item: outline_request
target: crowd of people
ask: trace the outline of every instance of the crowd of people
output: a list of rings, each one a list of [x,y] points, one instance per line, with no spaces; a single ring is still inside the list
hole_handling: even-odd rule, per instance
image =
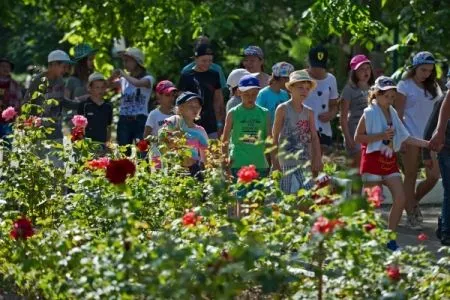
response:
[[[442,91],[437,79],[436,61],[431,53],[424,51],[415,54],[405,76],[398,84],[390,77],[382,76],[375,78],[371,61],[363,54],[354,55],[349,63],[350,74],[347,83],[339,95],[336,77],[327,71],[328,51],[322,46],[313,47],[308,54],[309,68],[296,71],[292,64],[282,61],[274,64],[270,74],[264,73],[264,53],[259,46],[249,46],[242,52],[242,64],[226,77],[221,67],[213,62],[214,54],[207,39],[201,37],[195,45],[194,60],[182,69],[180,78],[158,82],[147,72],[143,51],[131,47],[121,53],[123,69],[115,70],[108,78],[94,70],[95,49],[86,44],[76,45],[74,59],[62,50],[52,51],[48,56],[47,70],[33,78],[24,96],[18,84],[10,76],[15,65],[8,59],[0,59],[0,110],[13,106],[18,112],[23,103],[32,103],[43,107],[42,115],[55,121],[44,125],[55,129],[47,138],[55,140],[63,140],[62,124],[71,109],[88,119],[84,135],[106,148],[111,141],[111,128],[113,121],[113,103],[104,97],[109,89],[121,93],[116,138],[118,145],[131,145],[150,136],[158,138],[161,143],[170,143],[168,137],[175,133],[183,133],[192,154],[181,163],[191,175],[201,180],[201,173],[204,168],[209,139],[220,139],[222,143],[223,167],[234,178],[242,167],[253,165],[261,177],[267,176],[271,171],[278,170],[282,173],[281,188],[286,194],[294,194],[301,189],[310,189],[323,167],[322,156],[334,151],[331,121],[340,115],[340,124],[345,143],[345,148],[354,168],[358,168],[364,187],[387,185],[394,199],[388,222],[389,229],[395,231],[406,209],[408,227],[420,230],[423,219],[419,205],[420,200],[436,185],[441,173],[444,190],[442,212],[438,225],[437,233],[443,245],[450,245],[450,95]],[[6,138],[12,131],[12,124],[2,119],[0,123],[0,138]],[[416,181],[421,161],[425,167],[426,179],[416,186]],[[154,90],[158,107],[149,112],[149,101]],[[74,68],[71,77],[62,79],[69,66]],[[398,247],[394,239],[387,246],[394,251]],[[224,99],[223,90],[229,88],[229,99]],[[47,99],[56,99],[57,105],[48,104]],[[450,88],[450,73],[446,88]]]

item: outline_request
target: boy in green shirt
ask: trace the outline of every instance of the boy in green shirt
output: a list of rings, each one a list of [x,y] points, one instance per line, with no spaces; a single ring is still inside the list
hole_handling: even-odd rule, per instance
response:
[[[260,89],[259,85],[259,81],[254,75],[246,75],[239,80],[238,93],[243,102],[230,110],[227,115],[222,140],[223,144],[222,149],[223,153],[227,158],[225,164],[228,169],[231,170],[231,174],[236,177],[237,173],[242,166],[254,165],[261,177],[267,176],[269,169],[269,165],[265,153],[265,140],[271,134],[268,110],[256,105],[256,98]]]

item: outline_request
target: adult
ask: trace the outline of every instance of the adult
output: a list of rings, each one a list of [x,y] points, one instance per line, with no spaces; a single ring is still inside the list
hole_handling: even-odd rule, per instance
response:
[[[220,83],[220,76],[216,71],[210,70],[213,58],[213,52],[207,44],[199,44],[196,48],[194,53],[195,61],[195,67],[182,74],[179,83],[179,89],[182,91],[189,91],[197,94],[201,96],[204,101],[200,119],[196,122],[204,128],[211,139],[216,139],[220,137],[223,131],[225,114],[224,101]]]
[[[11,73],[14,68],[14,64],[6,58],[0,58],[0,139],[12,133],[12,128],[10,123],[5,120],[1,117],[1,112],[5,109],[10,106],[14,107],[16,111],[19,111],[20,109],[22,97],[22,92],[19,84],[11,77]]]
[[[413,58],[412,64],[407,73],[405,79],[401,80],[398,85],[398,96],[395,102],[395,106],[399,116],[403,121],[411,136],[418,138],[423,138],[425,128],[433,109],[433,105],[442,97],[442,92],[436,80],[436,76],[435,59],[430,52],[423,51],[416,54]],[[421,229],[421,224],[423,218],[418,205],[420,200],[434,187],[439,178],[439,173],[438,164],[435,155],[432,155],[432,159],[424,161],[425,167],[426,179],[416,186],[417,174],[419,168],[420,158],[420,150],[418,146],[406,145],[402,155],[403,166],[405,175],[404,184],[406,200],[407,226],[413,229]]]
[[[340,123],[344,137],[347,154],[351,157],[353,167],[360,169],[359,168],[361,157],[361,145],[355,142],[354,138],[357,127],[367,105],[368,93],[370,88],[374,83],[374,77],[371,62],[365,55],[360,54],[353,57],[350,62],[350,70],[351,68],[349,79],[342,92],[341,98]]]
[[[88,92],[87,88],[89,75],[93,72],[94,68],[94,64],[95,54],[97,50],[92,48],[89,44],[81,44],[76,46],[74,50],[76,52],[73,60],[77,63],[74,66],[74,71],[72,75],[67,80],[65,87],[65,97],[69,99],[81,100],[85,100],[88,96]]]
[[[227,84],[225,76],[223,70],[221,66],[215,63],[213,63],[209,66],[210,70],[215,71],[219,74],[221,87],[222,89],[226,89],[227,88]],[[200,36],[196,41],[194,46],[194,50],[201,44],[210,45],[209,38],[206,36]],[[190,70],[195,69],[196,66],[195,59],[193,61],[184,67],[183,68],[181,72],[182,74],[187,72]]]
[[[153,77],[148,74],[144,62],[144,54],[140,49],[134,48],[128,48],[122,55],[123,66],[127,72],[120,69],[114,71],[113,76],[108,80],[112,81],[120,77],[119,83],[121,88],[121,98],[119,112],[119,119],[117,127],[117,141],[119,145],[131,145],[137,140],[142,140],[148,113],[148,104],[151,94],[154,81]],[[131,155],[131,149],[128,147],[127,155]]]
[[[313,89],[304,103],[314,111],[316,129],[318,133],[320,141],[322,154],[328,152],[332,144],[332,130],[330,121],[335,118],[338,108],[337,101],[339,97],[336,78],[331,73],[327,72],[328,52],[326,48],[320,45],[310,50],[308,56],[309,64],[308,73],[317,84],[314,90]]]
[[[257,46],[249,46],[245,48],[243,54],[242,53],[243,59],[242,64],[245,69],[251,73],[257,73],[257,77],[260,83],[260,87],[262,88],[266,87],[269,83],[270,77],[267,73],[264,73],[264,54],[261,48]]]

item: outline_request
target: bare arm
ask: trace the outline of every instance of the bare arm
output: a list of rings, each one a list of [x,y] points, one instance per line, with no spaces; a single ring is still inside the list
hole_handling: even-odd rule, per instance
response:
[[[424,148],[428,148],[429,147],[429,143],[426,141],[422,139],[420,139],[413,137],[410,136],[403,142],[409,145],[412,145],[418,147]]]
[[[406,100],[406,96],[400,93],[397,93],[397,98],[396,98],[394,103],[394,107],[396,110],[401,121],[402,120],[403,122],[405,106]]]
[[[107,128],[106,142],[108,145],[111,141],[111,128],[110,124]]]
[[[439,114],[439,117],[437,127],[437,133],[440,134],[444,135],[445,133],[448,121],[450,118],[450,92],[446,92],[448,93],[443,101]]]
[[[348,124],[348,114],[350,105],[350,101],[348,101],[344,99],[342,99],[340,107],[340,123],[342,131],[346,141],[349,140],[353,140],[354,138],[355,137],[351,137],[350,134]]]
[[[152,84],[150,79],[148,78],[144,78],[138,79],[131,76],[122,71],[121,74],[125,79],[133,85],[139,88],[151,88],[151,86]]]
[[[222,123],[223,124],[225,117],[225,108],[223,96],[222,91],[221,89],[216,89],[214,93],[213,103],[216,120],[218,123]],[[222,129],[223,128],[218,128],[218,133],[221,133]]]
[[[312,159],[311,164],[311,168],[314,176],[315,176],[319,175],[317,173],[322,170],[322,165],[320,140],[316,130],[313,130],[316,128],[315,125],[314,113],[311,109],[309,112],[309,118],[310,128],[312,128],[311,133],[311,157]]]
[[[150,134],[151,136],[152,131],[152,127],[148,126],[145,126],[144,130],[144,134],[143,135],[144,139],[148,137]]]
[[[270,123],[270,117],[268,112],[267,111],[266,118],[266,129],[267,137],[268,137],[270,141],[270,139],[272,135]],[[273,163],[273,158],[274,156],[272,152],[267,154],[266,153],[267,160]],[[266,147],[270,147],[273,145],[266,145]],[[265,144],[265,141],[264,142]]]
[[[221,139],[222,137],[222,155],[225,156],[225,165],[228,167],[230,165],[229,156],[229,146],[231,131],[233,125],[232,118],[232,112],[229,112],[226,117],[224,130]]]
[[[336,117],[337,113],[339,110],[339,99],[330,99],[329,102],[329,108],[331,115],[330,121]]]
[[[280,167],[278,158],[279,138],[282,127],[284,123],[285,115],[285,111],[284,107],[279,106],[276,110],[274,120],[274,122],[272,130],[273,143],[275,147],[273,151],[272,152],[272,164],[273,170],[280,170]]]
[[[381,133],[368,135],[366,132],[365,118],[366,117],[362,116],[358,124],[355,135],[355,142],[363,144],[368,144],[382,140],[389,140],[393,138],[394,134],[394,129],[392,128],[388,128],[385,132]]]

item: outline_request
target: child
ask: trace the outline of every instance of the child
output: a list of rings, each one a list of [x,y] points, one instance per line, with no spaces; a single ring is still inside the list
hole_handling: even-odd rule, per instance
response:
[[[172,82],[167,80],[163,80],[158,83],[156,87],[156,96],[159,106],[155,109],[150,112],[147,119],[145,128],[144,133],[144,138],[150,135],[157,137],[159,129],[161,128],[167,118],[171,117],[173,114],[173,108],[175,96],[177,89]]]
[[[289,75],[294,71],[294,67],[290,64],[285,62],[280,62],[275,64],[272,68],[272,75],[269,80],[269,86],[262,88],[259,92],[257,97],[256,104],[267,109],[269,111],[270,119],[270,123],[271,129],[274,121],[275,111],[279,104],[286,102],[289,98],[289,94],[285,90],[285,85],[289,79]]]
[[[360,144],[355,143],[354,138],[356,128],[365,108],[367,107],[367,102],[369,87],[374,84],[374,79],[371,62],[365,55],[360,54],[353,57],[350,62],[350,66],[351,70],[348,82],[342,92],[341,101],[340,122],[344,137],[347,153],[352,159],[352,165],[359,169],[360,157]]]
[[[286,88],[291,92],[291,99],[279,105],[276,111],[273,129],[273,134],[274,142],[277,148],[274,152],[275,161],[274,159],[273,170],[282,170],[283,176],[281,183],[281,188],[285,193],[290,194],[296,193],[300,189],[308,189],[312,187],[311,183],[305,176],[301,167],[311,160],[311,168],[315,177],[322,168],[320,149],[320,143],[318,135],[315,129],[315,121],[313,111],[303,104],[308,95],[316,86],[315,81],[311,78],[306,70],[300,70],[290,74],[289,80],[286,84]],[[278,153],[280,149],[283,153]]]
[[[388,228],[394,231],[399,224],[405,204],[405,197],[402,179],[397,163],[396,151],[399,151],[403,142],[423,148],[428,147],[428,142],[417,138],[411,137],[407,130],[398,116],[396,111],[392,106],[393,102],[397,96],[397,87],[391,78],[382,76],[375,81],[368,99],[369,104],[359,122],[355,136],[355,142],[362,144],[361,151],[361,156],[360,171],[364,187],[371,187],[385,185],[389,188],[394,200],[388,219]],[[397,244],[395,240],[391,240],[387,245],[389,249],[394,250],[398,248]]]
[[[88,78],[88,89],[89,97],[84,101],[79,104],[78,111],[77,113],[86,117],[88,122],[85,132],[85,136],[101,144],[103,149],[110,142],[111,136],[111,128],[113,116],[113,108],[110,102],[104,102],[103,97],[105,96],[107,88],[107,83],[105,78],[101,73],[93,72]]]
[[[183,163],[183,166],[189,169],[190,174],[200,180],[203,180],[199,171],[203,170],[206,158],[205,151],[208,146],[208,136],[204,128],[194,123],[200,117],[201,109],[202,111],[203,99],[198,95],[191,92],[183,92],[176,98],[176,115],[169,117],[160,131],[160,137],[163,139],[166,133],[180,132],[185,134],[187,140],[187,144],[191,150],[191,157],[186,159]]]
[[[11,72],[14,68],[14,64],[9,60],[5,58],[0,58],[0,139],[1,139],[12,133],[12,125],[1,117],[1,112],[10,106],[14,107],[16,111],[20,111],[21,102],[22,98],[22,92],[19,83],[11,78]]]
[[[270,76],[264,72],[264,54],[261,48],[257,46],[249,46],[244,49],[242,65],[246,70],[252,74],[257,74],[256,76],[260,83],[260,87],[262,88],[268,85],[269,80]]]
[[[226,113],[227,113],[234,107],[238,105],[242,102],[241,98],[237,95],[238,85],[241,78],[246,75],[252,75],[245,69],[240,68],[232,71],[229,75],[227,80],[227,84],[230,90],[230,93],[231,97],[228,101],[226,105]]]
[[[270,135],[269,118],[267,110],[256,105],[256,98],[260,88],[258,79],[252,75],[246,75],[241,78],[239,82],[238,93],[242,100],[241,104],[231,109],[226,117],[224,131],[222,152],[227,158],[226,165],[231,168],[231,174],[236,177],[237,173],[242,166],[254,165],[262,178],[268,174],[269,166],[265,154],[265,139]]]

